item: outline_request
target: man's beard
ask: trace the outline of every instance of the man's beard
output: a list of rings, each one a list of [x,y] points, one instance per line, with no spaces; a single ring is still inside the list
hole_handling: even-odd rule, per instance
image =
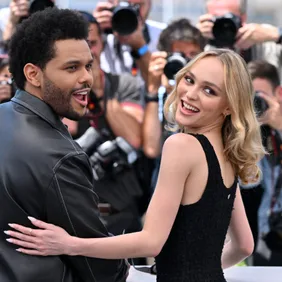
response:
[[[44,78],[43,97],[44,102],[46,102],[60,117],[64,117],[75,121],[79,120],[82,116],[74,110],[71,104],[72,93],[76,90],[74,90],[69,92],[64,92],[45,76]]]

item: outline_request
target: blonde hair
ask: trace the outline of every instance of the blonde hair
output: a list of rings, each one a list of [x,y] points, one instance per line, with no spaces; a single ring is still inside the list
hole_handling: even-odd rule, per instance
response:
[[[242,183],[257,182],[260,176],[260,170],[256,164],[266,153],[263,147],[261,137],[260,126],[257,120],[253,105],[254,94],[251,77],[248,72],[247,67],[243,59],[233,51],[225,49],[215,49],[217,50],[206,51],[201,53],[191,61],[181,70],[176,74],[176,85],[172,92],[168,97],[164,107],[165,116],[170,124],[170,130],[180,130],[187,133],[187,130],[182,126],[176,124],[175,117],[177,106],[177,88],[180,81],[189,70],[200,60],[207,57],[215,57],[220,60],[224,68],[224,81],[225,91],[228,101],[229,107],[231,114],[225,118],[222,128],[222,135],[224,147],[224,153],[227,158],[233,165],[236,175],[239,176]]]

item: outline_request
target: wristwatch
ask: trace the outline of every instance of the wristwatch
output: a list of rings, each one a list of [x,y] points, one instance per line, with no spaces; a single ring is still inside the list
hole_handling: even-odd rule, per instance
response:
[[[132,50],[131,52],[131,56],[135,59],[139,59],[149,51],[148,45],[146,44],[144,45],[136,51],[137,50]]]
[[[279,34],[279,38],[277,42],[278,44],[282,44],[282,27],[279,27],[278,30]]]
[[[157,92],[156,94],[152,94],[148,93],[145,95],[145,102],[147,103],[151,102],[155,102],[158,103],[159,99]]]

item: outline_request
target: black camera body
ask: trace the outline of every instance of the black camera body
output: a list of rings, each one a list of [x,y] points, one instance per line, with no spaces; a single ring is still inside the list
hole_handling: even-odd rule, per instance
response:
[[[138,26],[138,21],[140,14],[140,5],[138,4],[133,4],[123,1],[116,6],[111,9],[109,9],[113,12],[112,21],[112,29],[108,29],[104,32],[108,34],[113,32],[114,31],[123,36],[132,34],[137,28]]]
[[[27,17],[21,17],[19,22],[21,22],[26,19],[31,15],[39,11],[41,11],[49,7],[54,7],[55,5],[53,1],[51,0],[31,0],[29,4],[29,12]]]
[[[221,48],[219,47],[233,48],[234,45],[236,41],[236,36],[239,29],[242,25],[241,18],[238,16],[232,13],[227,13],[222,16],[215,17],[214,21],[214,25],[212,30],[214,37],[214,42],[215,46]]]
[[[255,110],[256,112],[258,117],[262,116],[266,111],[269,107],[266,101],[261,97],[259,95],[260,92],[258,91],[256,91],[254,97],[254,104]]]
[[[94,178],[97,181],[110,177],[114,177],[125,169],[130,167],[137,160],[138,156],[136,151],[125,139],[121,137],[117,137],[113,140],[106,140],[94,127],[90,127],[79,139],[75,140],[82,148],[86,152],[90,158],[90,162],[92,167]]]
[[[177,72],[183,68],[189,61],[189,60],[183,53],[179,52],[172,52],[174,53],[169,53],[167,58],[167,62],[164,68],[164,73],[169,80],[174,80],[174,78]]]

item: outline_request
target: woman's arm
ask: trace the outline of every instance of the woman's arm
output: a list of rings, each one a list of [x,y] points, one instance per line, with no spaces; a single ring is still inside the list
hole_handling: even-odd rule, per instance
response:
[[[241,195],[239,185],[237,188],[236,196],[234,204],[234,210],[233,210],[229,228],[228,233],[230,240],[224,247],[222,257],[222,265],[223,269],[230,267],[240,262],[252,254],[254,247],[254,242],[253,237],[248,221],[245,211]]]
[[[20,251],[27,254],[46,255],[62,254],[87,256],[92,257],[112,259],[119,258],[135,257],[156,256],[161,250],[168,237],[179,208],[181,202],[186,180],[193,166],[198,162],[199,150],[200,147],[197,140],[193,136],[182,134],[176,134],[167,139],[164,145],[161,166],[157,186],[147,212],[146,218],[143,230],[140,232],[123,235],[107,238],[86,239],[71,237],[62,229],[49,224],[40,225],[46,230],[34,230],[30,231],[30,228],[23,229],[17,225],[12,227],[25,233],[24,238],[20,233],[9,231],[9,235],[17,238],[21,240],[11,239],[13,243],[33,250],[29,250],[21,248]],[[31,236],[28,235],[31,231]]]

